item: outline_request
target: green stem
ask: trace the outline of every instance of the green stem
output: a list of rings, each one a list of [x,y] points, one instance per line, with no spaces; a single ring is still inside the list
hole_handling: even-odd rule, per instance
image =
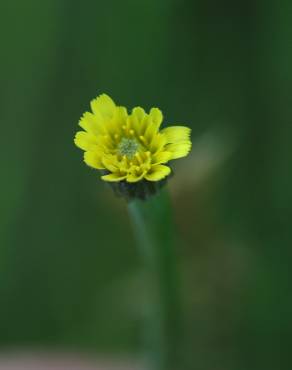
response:
[[[149,286],[150,300],[149,304],[150,308],[149,316],[146,322],[146,344],[149,354],[150,368],[157,370],[168,370],[177,369],[179,346],[180,309],[179,308],[178,289],[177,262],[174,249],[175,245],[175,230],[172,217],[172,208],[167,190],[163,189],[160,193],[146,201],[135,200],[130,202],[128,206],[134,229],[138,245],[145,263]]]

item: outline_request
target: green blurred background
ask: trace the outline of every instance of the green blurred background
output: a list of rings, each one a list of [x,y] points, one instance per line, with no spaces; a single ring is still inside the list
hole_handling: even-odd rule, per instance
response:
[[[31,1],[1,1],[1,91],[0,107],[2,138],[1,151],[0,296],[0,342],[2,350],[18,347],[74,348],[112,354],[137,354],[141,346],[141,327],[145,297],[141,288],[141,261],[135,246],[124,202],[115,198],[99,179],[97,173],[83,165],[81,151],[74,147],[73,140],[79,117],[89,106],[89,101],[102,92],[108,93],[119,104],[129,107],[140,105],[146,108],[157,106],[163,110],[166,124],[185,124],[192,127],[193,150],[191,156],[177,163],[175,176],[169,183],[180,239],[177,250],[183,286],[185,369],[218,370],[291,369],[292,301],[291,289],[292,201],[291,141],[292,131],[292,2],[288,0],[276,1],[146,0],[102,1],[53,0]]]

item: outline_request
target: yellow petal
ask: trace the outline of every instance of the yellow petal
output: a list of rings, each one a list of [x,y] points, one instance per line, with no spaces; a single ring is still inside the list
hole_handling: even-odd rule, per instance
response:
[[[149,146],[150,151],[153,153],[159,152],[163,148],[166,143],[166,137],[163,135],[159,133],[158,132],[153,138]]]
[[[126,124],[128,116],[127,109],[125,107],[121,106],[120,106],[118,107],[117,107],[115,112],[114,119],[116,126],[120,126],[120,127],[125,124]]]
[[[89,151],[96,149],[98,144],[96,138],[91,134],[83,131],[79,131],[75,136],[74,141],[75,145],[80,148],[84,150]]]
[[[116,172],[119,168],[119,164],[116,157],[112,155],[107,155],[102,158],[102,162],[105,168],[112,172]]]
[[[152,108],[148,117],[148,120],[143,123],[143,128],[145,132],[144,136],[145,136],[147,142],[150,143],[158,132],[158,131],[163,119],[162,112],[157,108]]]
[[[147,125],[147,122],[144,120],[147,119],[149,117],[145,112],[143,108],[139,107],[135,107],[132,111],[131,115],[129,117],[128,122],[128,126],[131,130],[131,128],[136,132],[138,136],[144,134],[145,129]]]
[[[120,136],[122,132],[122,127],[126,125],[128,116],[127,111],[125,107],[116,107],[113,118],[111,120],[107,120],[105,123],[105,127],[108,133],[110,133],[113,138],[116,134]]]
[[[172,153],[167,151],[162,151],[153,155],[152,160],[152,164],[159,164],[168,162],[172,157]]]
[[[115,144],[113,138],[108,134],[106,135],[100,135],[96,137],[96,141],[98,142],[98,146],[102,149],[103,149],[103,151],[107,153],[115,148]]]
[[[107,95],[103,94],[91,101],[91,108],[94,114],[101,114],[104,118],[108,119],[112,118],[115,112],[116,106],[112,99]]]
[[[100,152],[101,153],[90,151],[88,151],[84,153],[84,160],[87,165],[93,168],[98,169],[103,169],[105,168],[102,162],[102,153]]]
[[[154,124],[150,123],[146,129],[144,136],[146,140],[147,143],[151,143],[154,138],[154,137],[157,133],[157,130]]]
[[[152,108],[149,114],[153,122],[157,128],[157,130],[160,126],[163,120],[163,115],[161,111],[157,108]]]
[[[146,114],[143,108],[139,107],[134,107],[136,108],[133,108],[132,112],[132,116],[137,118],[138,121],[141,122],[145,116]]]
[[[161,133],[165,135],[166,137],[167,143],[176,143],[182,141],[188,141],[190,137],[191,131],[191,129],[187,127],[181,126],[172,126],[161,130]]]
[[[170,152],[172,153],[172,155],[171,159],[175,159],[185,157],[190,152],[191,148],[191,141],[182,141],[182,142],[171,144],[166,145],[165,149]]]
[[[168,166],[160,165],[154,165],[150,170],[145,176],[145,178],[149,181],[157,181],[161,180],[170,174],[171,170]]]
[[[101,177],[102,180],[110,182],[118,182],[124,180],[126,177],[126,175],[118,173],[110,173],[112,174],[105,175]]]
[[[145,172],[143,172],[139,174],[135,173],[132,173],[128,174],[126,180],[128,181],[126,182],[134,183],[139,181],[142,180],[145,174]]]
[[[151,132],[147,140],[145,141],[151,142],[148,140],[153,138],[153,133],[156,131],[151,118],[149,115],[146,115],[140,125],[139,130],[139,134],[145,137],[146,132],[149,127],[151,127]]]
[[[104,134],[105,132],[105,128],[102,121],[104,121],[99,118],[100,117],[89,112],[85,112],[79,122],[79,126],[83,128],[86,131],[94,135]]]

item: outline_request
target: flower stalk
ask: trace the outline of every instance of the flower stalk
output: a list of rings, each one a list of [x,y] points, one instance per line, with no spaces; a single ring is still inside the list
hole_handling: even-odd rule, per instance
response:
[[[132,222],[138,246],[144,262],[150,298],[148,316],[145,321],[145,345],[148,350],[147,356],[148,368],[155,370],[171,370],[178,369],[179,345],[180,323],[180,310],[178,288],[177,259],[175,253],[175,236],[169,194],[165,187],[156,195],[146,201],[134,200],[128,203],[129,214]]]

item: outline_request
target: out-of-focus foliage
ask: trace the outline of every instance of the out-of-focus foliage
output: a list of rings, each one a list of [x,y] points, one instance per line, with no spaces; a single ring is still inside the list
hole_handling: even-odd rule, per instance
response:
[[[145,304],[139,271],[141,267],[123,202],[114,198],[109,189],[98,180],[98,176],[80,163],[80,153],[72,143],[78,120],[91,98],[104,91],[126,106],[157,106],[162,109],[168,123],[192,126],[194,146],[192,156],[176,166],[176,174],[170,184],[181,240],[177,246],[183,282],[185,322],[185,369],[289,369],[292,301],[291,289],[292,199],[291,142],[292,132],[291,92],[292,84],[292,2],[287,0],[276,1],[144,0],[136,1],[16,0],[1,3],[0,115],[1,130],[0,295],[0,341],[2,348],[21,345],[93,348],[99,351],[136,351],[139,347],[140,328]]]

